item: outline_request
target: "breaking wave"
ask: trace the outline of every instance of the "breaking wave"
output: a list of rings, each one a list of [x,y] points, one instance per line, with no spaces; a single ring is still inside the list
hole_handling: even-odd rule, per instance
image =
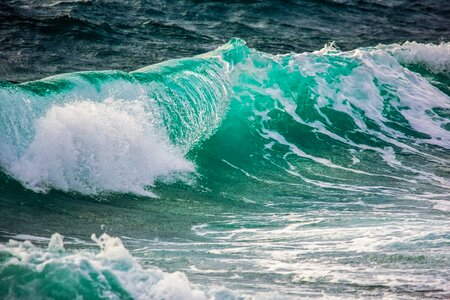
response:
[[[433,83],[433,76],[447,76],[450,62],[449,45],[443,43],[439,45],[412,43],[385,45],[342,52],[332,44],[312,53],[273,55],[248,48],[242,40],[234,39],[216,50],[196,57],[168,61],[129,73],[114,71],[72,73],[19,84],[2,83],[0,90],[0,163],[5,172],[33,191],[47,191],[52,188],[88,194],[107,192],[127,192],[153,196],[152,187],[160,179],[185,180],[187,176],[206,176],[223,168],[237,170],[253,181],[276,183],[283,176],[283,183],[323,189],[407,194],[413,192],[421,194],[431,192],[448,193],[450,182],[445,174],[450,146],[450,99],[446,90]]]

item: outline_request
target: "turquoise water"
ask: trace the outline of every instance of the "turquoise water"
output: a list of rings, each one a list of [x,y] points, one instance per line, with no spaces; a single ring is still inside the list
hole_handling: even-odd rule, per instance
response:
[[[134,71],[90,71],[64,74],[18,84],[3,82],[0,89],[0,162],[3,172],[0,179],[0,225],[2,240],[0,247],[0,298],[170,299],[315,298],[446,298],[450,296],[450,223],[449,218],[450,162],[450,45],[417,43],[389,44],[343,51],[331,43],[316,51],[275,55],[249,48],[243,40],[235,38],[213,51],[197,56],[167,61]]]

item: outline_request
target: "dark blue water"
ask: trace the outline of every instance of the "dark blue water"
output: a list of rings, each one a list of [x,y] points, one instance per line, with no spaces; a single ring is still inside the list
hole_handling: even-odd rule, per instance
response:
[[[72,71],[113,69],[130,70],[169,59],[191,56],[211,50],[237,36],[247,41],[248,45],[261,51],[277,54],[282,53],[312,51],[319,49],[326,43],[334,41],[343,51],[383,43],[401,43],[406,41],[433,42],[448,41],[450,34],[450,2],[445,0],[395,0],[277,1],[132,1],[101,1],[3,0],[0,4],[0,80],[23,81]]]

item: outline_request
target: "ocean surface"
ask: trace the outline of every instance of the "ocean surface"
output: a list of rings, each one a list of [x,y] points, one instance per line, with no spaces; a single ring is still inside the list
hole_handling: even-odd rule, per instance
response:
[[[442,0],[216,1],[162,1],[4,0],[0,2],[0,299],[450,299],[450,2]]]

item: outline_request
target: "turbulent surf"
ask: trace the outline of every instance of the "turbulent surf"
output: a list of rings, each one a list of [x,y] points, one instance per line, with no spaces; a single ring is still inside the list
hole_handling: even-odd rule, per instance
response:
[[[88,248],[80,252],[64,248],[59,235],[53,235],[48,250],[30,243],[12,240],[0,248],[0,297],[12,298],[41,297],[63,297],[157,299],[267,297],[330,296],[346,298],[352,296],[448,297],[450,293],[449,219],[450,175],[450,44],[405,43],[373,46],[343,52],[333,43],[317,51],[275,55],[249,48],[243,40],[235,38],[211,52],[188,58],[171,60],[134,71],[90,71],[64,74],[18,84],[3,82],[0,88],[0,163],[3,170],[1,188],[4,194],[17,194],[25,198],[38,198],[40,203],[60,198],[90,203],[98,200],[132,206],[146,203],[153,210],[188,217],[176,232],[179,239],[169,238],[163,241],[123,237],[130,251],[126,250],[119,239],[104,236],[102,241],[93,238],[103,249],[96,255],[89,240],[73,242]],[[4,234],[16,240],[28,240],[10,232]],[[155,216],[155,223],[164,222],[164,216]],[[34,237],[39,245],[49,239]]]

